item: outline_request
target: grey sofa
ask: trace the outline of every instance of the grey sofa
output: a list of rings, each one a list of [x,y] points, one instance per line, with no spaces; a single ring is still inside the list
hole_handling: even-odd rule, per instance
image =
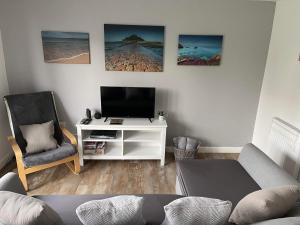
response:
[[[177,162],[177,175],[176,188],[179,195],[142,195],[145,199],[143,209],[143,215],[148,225],[160,225],[164,219],[164,212],[163,207],[174,200],[183,197],[182,195],[189,196],[200,196],[216,198],[232,201],[234,207],[241,198],[253,191],[265,188],[290,184],[298,184],[298,182],[279,167],[263,153],[252,144],[248,144],[243,149],[238,160],[195,160],[181,161]],[[79,205],[87,201],[111,197],[113,195],[80,195],[72,196],[49,195],[45,196],[33,196],[36,198],[44,201],[59,213],[66,225],[80,225],[81,223],[76,215],[75,210]],[[288,213],[286,218],[271,220],[255,224],[256,225],[300,225],[300,202]],[[9,173],[0,179],[0,191],[5,190],[23,194],[27,194],[15,173]]]
[[[252,144],[246,144],[243,148],[239,156],[238,161],[234,160],[197,160],[179,161],[177,162],[176,181],[176,193],[185,196],[198,196],[214,198],[218,198],[224,200],[229,200],[233,203],[233,209],[239,201],[248,194],[254,191],[261,189],[292,184],[296,186],[300,184],[291,176],[282,169],[260,150]],[[296,205],[288,214],[287,217],[294,217],[278,220],[272,220],[257,224],[265,225],[290,224],[300,224],[300,205]]]

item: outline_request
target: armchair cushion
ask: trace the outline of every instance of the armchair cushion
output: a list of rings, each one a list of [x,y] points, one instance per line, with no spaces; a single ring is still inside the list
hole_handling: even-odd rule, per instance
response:
[[[60,160],[73,155],[77,153],[77,152],[73,145],[72,145],[68,143],[63,143],[62,145],[55,149],[46,151],[39,153],[28,155],[23,157],[23,161],[26,168],[34,166],[41,165],[49,163]]]
[[[31,154],[40,152],[44,150],[49,150],[57,148],[57,142],[55,138],[53,137],[54,133],[54,130],[53,121],[50,121],[45,123],[39,124],[26,125],[20,126],[23,136],[25,139],[27,143],[26,149],[26,153]]]

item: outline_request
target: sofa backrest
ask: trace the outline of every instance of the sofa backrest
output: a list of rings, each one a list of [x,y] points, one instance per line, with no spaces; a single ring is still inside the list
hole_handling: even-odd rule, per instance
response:
[[[26,192],[17,174],[12,172],[9,172],[0,178],[0,191],[8,191],[20,194],[26,195]]]
[[[243,148],[238,159],[239,162],[244,168],[248,173],[256,182],[262,189],[274,187],[278,186],[291,185],[299,185],[298,181],[280,167],[264,153],[262,151],[252,144],[246,144]]]

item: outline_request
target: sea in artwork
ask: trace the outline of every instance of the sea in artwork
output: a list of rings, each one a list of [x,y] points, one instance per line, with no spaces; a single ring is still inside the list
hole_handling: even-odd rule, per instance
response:
[[[50,63],[76,64],[90,64],[90,54],[89,37],[89,33],[69,32],[42,31],[42,38],[44,54],[44,58],[45,62]]]
[[[105,65],[106,71],[129,71],[152,72],[159,72],[163,71],[164,40],[164,26],[150,26],[128,25],[122,25],[104,24],[105,38]]]
[[[220,65],[221,62],[222,52],[223,36],[217,35],[180,35],[179,38],[178,51],[178,55],[177,64],[180,65]]]

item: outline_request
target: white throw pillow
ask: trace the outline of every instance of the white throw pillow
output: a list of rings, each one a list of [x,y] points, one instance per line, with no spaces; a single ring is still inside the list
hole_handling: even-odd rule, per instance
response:
[[[108,198],[101,200],[95,200],[87,202],[79,206],[76,210],[76,212],[81,222],[85,225],[144,225],[145,223],[142,214],[143,198],[141,197],[126,195]]]
[[[224,201],[220,200],[201,197],[185,197],[176,200],[170,203],[164,207],[165,213],[165,219],[162,225],[205,225],[222,225],[226,223],[231,212],[232,204],[230,201]]]
[[[57,142],[55,138],[53,137],[54,133],[54,126],[53,121],[50,121],[45,123],[41,124],[26,125],[20,126],[20,129],[25,140],[26,140],[27,144],[26,148],[26,152],[30,154],[32,153],[36,153],[40,152],[44,150],[54,149],[57,148]]]
[[[0,223],[7,225],[63,225],[63,222],[57,213],[44,202],[35,198],[28,196],[6,191],[0,191]]]
[[[285,215],[289,211],[299,198],[300,194],[300,190],[298,186],[291,185],[289,186],[285,186],[273,188],[265,189],[253,192],[244,197],[237,205],[233,211],[228,221],[239,225],[250,224],[257,222],[281,217]]]

